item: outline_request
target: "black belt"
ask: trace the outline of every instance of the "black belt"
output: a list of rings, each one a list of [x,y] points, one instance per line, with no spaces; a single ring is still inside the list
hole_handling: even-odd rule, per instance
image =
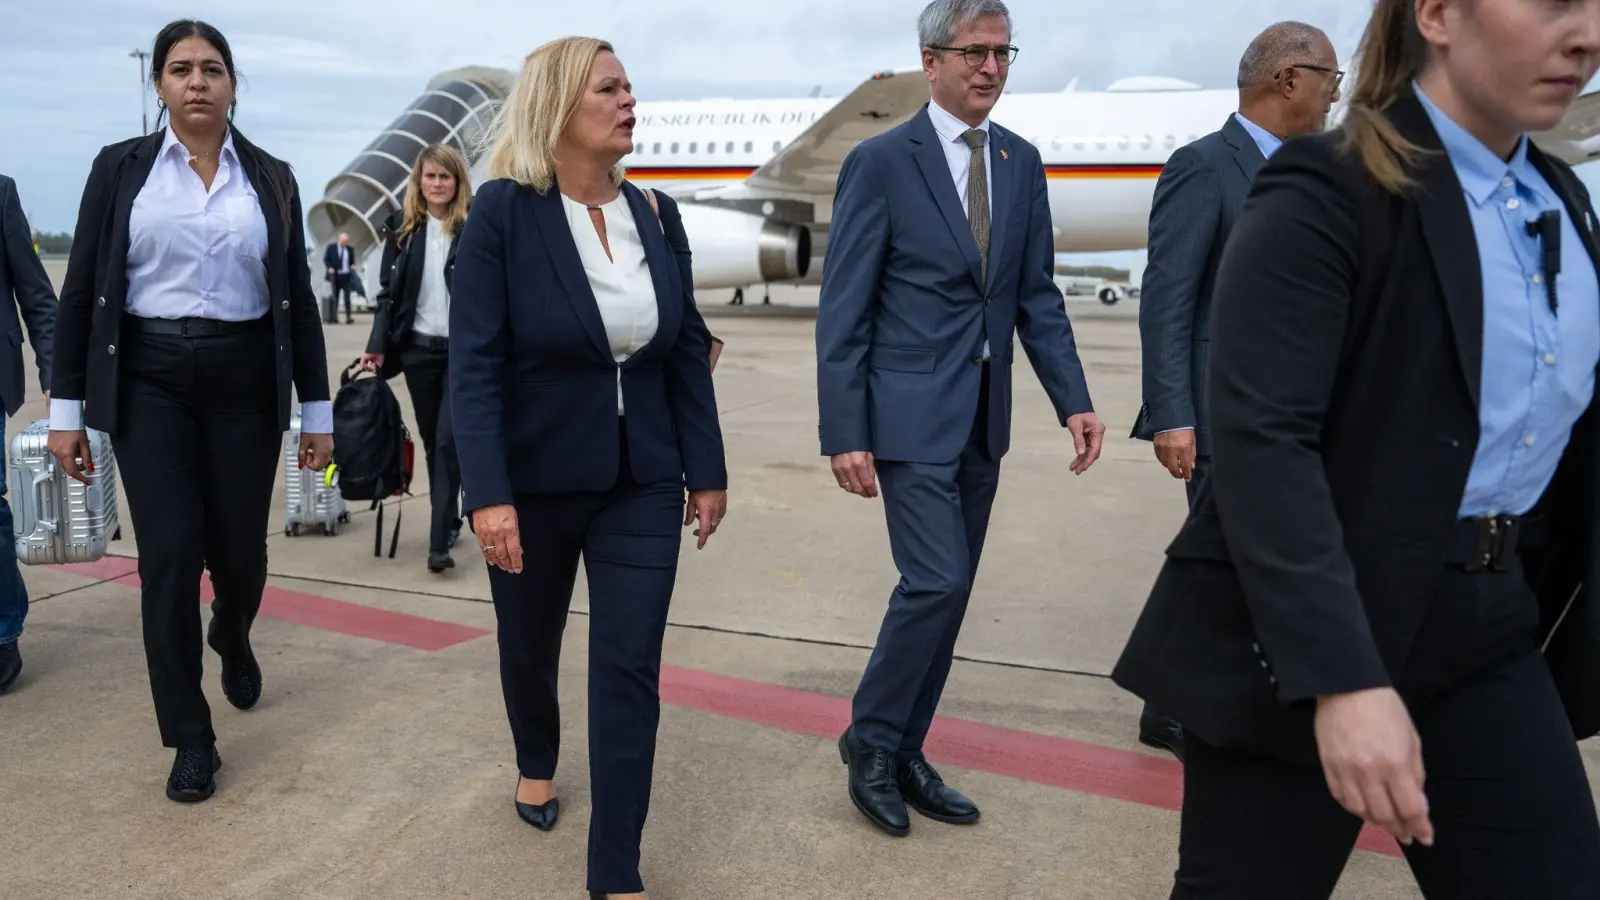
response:
[[[1508,570],[1520,550],[1538,542],[1541,518],[1537,516],[1516,516],[1498,515],[1457,520],[1452,532],[1447,550],[1447,563],[1461,566],[1465,571],[1474,572],[1488,570],[1503,572]]]
[[[413,332],[411,339],[411,346],[435,352],[446,352],[448,348],[448,338],[417,333]]]
[[[271,316],[245,321],[227,321],[200,317],[168,318],[152,318],[130,315],[123,320],[139,333],[188,337],[214,336],[247,333],[271,329]]]

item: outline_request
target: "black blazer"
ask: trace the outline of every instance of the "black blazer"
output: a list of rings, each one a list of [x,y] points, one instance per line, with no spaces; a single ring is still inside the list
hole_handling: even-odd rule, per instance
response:
[[[543,193],[504,178],[482,184],[460,241],[454,288],[471,301],[451,304],[448,392],[467,510],[512,503],[514,493],[558,493],[606,490],[615,484],[620,455],[617,401],[619,373],[556,186]],[[620,366],[632,474],[639,483],[677,481],[691,490],[727,488],[726,463],[709,363],[708,333],[681,275],[688,259],[674,253],[642,192],[625,182],[622,189],[637,224],[655,289],[659,325],[653,338]],[[676,203],[658,194],[662,223],[678,228]]]
[[[332,276],[326,272],[330,268],[336,272],[341,262],[339,255],[339,245],[335,242],[328,245],[325,249],[323,262],[324,266],[324,280],[330,280]],[[348,247],[351,257],[350,264],[351,274],[355,273],[358,261],[353,247]]]
[[[83,398],[85,426],[114,434],[118,427],[119,344],[127,283],[130,208],[148,177],[164,139],[164,130],[104,147],[96,158],[84,189],[57,316],[51,386],[52,397]],[[267,279],[277,350],[276,359],[280,429],[289,429],[293,386],[301,403],[330,400],[326,354],[317,301],[311,286],[297,182],[287,165],[259,150],[234,129],[233,142],[245,174],[258,195],[268,228]]]
[[[1232,113],[1220,129],[1176,150],[1161,170],[1153,196],[1149,226],[1149,262],[1142,281],[1139,316],[1142,357],[1142,402],[1130,437],[1150,441],[1160,431],[1193,426],[1198,454],[1209,457],[1211,448],[1204,389],[1209,355],[1209,324],[1216,273],[1230,232],[1265,158],[1254,139]]]
[[[386,355],[379,375],[387,379],[401,372],[401,352],[410,340],[415,318],[417,300],[423,276],[427,245],[425,225],[403,239],[397,236],[402,214],[394,213],[384,222],[385,239],[380,271],[380,289],[376,298],[376,308],[366,352]],[[452,237],[444,266],[444,278],[447,290],[453,291],[453,279],[461,233],[459,228]]]
[[[1112,678],[1173,716],[1207,743],[1298,760],[1315,759],[1312,719],[1316,696],[1390,685],[1399,674],[1440,574],[1477,444],[1483,313],[1477,245],[1460,183],[1421,104],[1410,91],[1388,111],[1399,132],[1429,152],[1414,171],[1420,185],[1406,197],[1387,193],[1370,180],[1336,132],[1289,141],[1264,166],[1228,244],[1217,280],[1209,381],[1214,452],[1212,475],[1176,538]],[[1546,634],[1560,620],[1545,653],[1578,738],[1600,733],[1600,596],[1585,588],[1561,617],[1580,585],[1597,583],[1600,548],[1595,522],[1600,419],[1592,406],[1576,424],[1555,477],[1537,508],[1548,523],[1542,549],[1522,553],[1525,573],[1539,600]],[[1530,147],[1529,158],[1559,194],[1594,259],[1593,215],[1587,192],[1568,166]]]
[[[57,301],[55,292],[32,244],[32,235],[12,179],[0,174],[0,334],[0,400],[7,416],[14,415],[25,400],[26,382],[21,349],[23,335],[18,310],[26,324],[33,344],[41,389],[48,391]]]

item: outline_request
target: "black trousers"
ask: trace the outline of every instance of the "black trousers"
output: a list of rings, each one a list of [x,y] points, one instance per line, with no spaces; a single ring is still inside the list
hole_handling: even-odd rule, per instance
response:
[[[1210,472],[1211,456],[1197,454],[1192,477],[1186,484],[1186,495],[1188,507],[1192,511],[1196,504]],[[1141,716],[1141,730],[1161,728],[1169,718],[1153,705],[1145,702]]]
[[[331,292],[327,301],[327,308],[325,312],[325,321],[330,324],[338,321],[339,298],[342,292],[345,317],[347,321],[352,320],[352,273],[335,273],[331,278]]]
[[[215,597],[211,607],[220,641],[236,641],[247,637],[261,603],[267,573],[266,538],[282,438],[278,419],[275,344],[270,317],[234,333],[194,337],[140,333],[140,319],[124,316],[119,389],[120,415],[113,446],[136,538],[147,666],[163,745],[180,749],[214,743],[210,711],[202,689],[201,576],[208,569]]]
[[[1469,573],[1447,566],[1397,687],[1420,733],[1435,846],[1404,848],[1417,883],[1427,900],[1575,900],[1595,897],[1600,881],[1600,827],[1577,744],[1537,645],[1538,609],[1518,567],[1504,573]],[[1187,734],[1180,858],[1172,900],[1326,900],[1334,889],[1362,824],[1332,799],[1320,767],[1264,759],[1215,748]]]
[[[449,412],[447,375],[448,353],[443,339],[423,338],[402,350],[402,368],[418,422],[418,431],[424,448],[424,464],[428,467],[431,505],[430,552],[448,552],[451,534],[459,533],[461,520],[460,507],[461,478]]]
[[[550,780],[555,773],[560,741],[560,714],[557,691],[560,651],[579,559],[584,562],[589,598],[588,735],[592,807],[588,853],[588,891],[628,894],[644,890],[639,872],[640,844],[649,806],[660,706],[658,688],[663,637],[678,564],[685,496],[682,483],[638,484],[630,477],[625,433],[618,481],[609,491],[515,496],[514,500],[524,554],[524,571],[515,575],[491,566],[489,576],[497,620],[502,684],[521,776],[537,780]]]
[[[1197,501],[1203,486],[1210,473],[1211,457],[1207,455],[1201,455],[1197,453],[1192,477],[1186,484],[1186,495],[1189,508],[1193,509]]]

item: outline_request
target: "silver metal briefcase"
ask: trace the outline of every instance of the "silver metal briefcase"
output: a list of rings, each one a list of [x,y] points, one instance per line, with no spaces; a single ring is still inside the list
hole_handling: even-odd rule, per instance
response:
[[[299,464],[298,453],[301,436],[301,413],[297,402],[293,413],[289,430],[285,435],[282,452],[284,484],[284,526],[286,536],[297,536],[302,529],[312,529],[320,525],[325,536],[337,535],[338,526],[350,520],[345,501],[335,483],[328,484],[327,472],[302,469]]]
[[[87,432],[95,471],[86,473],[87,485],[67,476],[48,449],[49,419],[34,420],[27,428],[12,435],[8,450],[8,486],[15,523],[15,550],[19,562],[29,565],[93,562],[106,555],[108,542],[120,538],[117,492],[117,469],[109,435],[91,428]]]

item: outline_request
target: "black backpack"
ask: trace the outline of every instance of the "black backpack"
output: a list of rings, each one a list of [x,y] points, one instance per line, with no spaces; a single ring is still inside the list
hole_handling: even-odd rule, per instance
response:
[[[334,460],[340,494],[347,501],[369,501],[378,511],[373,555],[381,556],[384,501],[391,497],[409,494],[414,468],[414,446],[402,416],[400,403],[386,381],[380,377],[359,378],[360,371],[358,359],[341,373],[341,385],[333,404]],[[397,513],[388,556],[395,558],[403,506]]]

